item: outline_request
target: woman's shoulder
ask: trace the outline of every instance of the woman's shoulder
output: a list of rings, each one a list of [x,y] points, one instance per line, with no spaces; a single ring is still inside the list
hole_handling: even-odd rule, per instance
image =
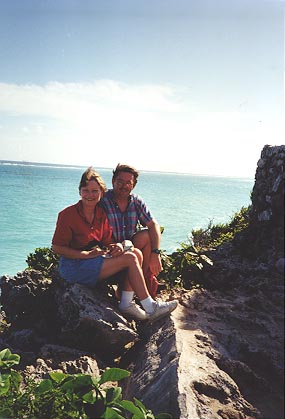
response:
[[[61,210],[59,214],[70,214],[76,212],[77,212],[80,207],[80,201],[78,201],[78,202],[69,206],[68,206]]]

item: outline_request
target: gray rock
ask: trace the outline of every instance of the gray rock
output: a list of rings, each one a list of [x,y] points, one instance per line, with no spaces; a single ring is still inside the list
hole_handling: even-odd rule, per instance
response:
[[[275,266],[278,272],[279,272],[284,275],[285,267],[285,258],[279,258],[276,263]]]
[[[63,344],[91,351],[95,353],[104,359],[108,358],[110,360],[122,355],[126,350],[126,346],[139,340],[138,334],[131,325],[116,309],[109,299],[105,297],[98,291],[90,289],[86,287],[76,284],[65,286],[64,290],[57,290],[56,295],[56,299],[58,310],[58,318],[60,319],[61,329],[60,338]]]

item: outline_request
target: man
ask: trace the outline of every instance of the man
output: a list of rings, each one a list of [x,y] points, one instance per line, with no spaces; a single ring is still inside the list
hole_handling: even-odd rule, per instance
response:
[[[109,189],[105,194],[102,202],[110,223],[113,230],[113,236],[116,242],[121,242],[125,240],[131,240],[136,248],[141,249],[143,256],[143,270],[149,292],[154,298],[157,293],[158,283],[156,277],[162,270],[162,266],[160,254],[160,246],[161,234],[159,225],[150,212],[142,198],[132,192],[136,185],[139,173],[136,169],[128,165],[118,164],[116,168],[113,172],[112,183],[113,189]]]

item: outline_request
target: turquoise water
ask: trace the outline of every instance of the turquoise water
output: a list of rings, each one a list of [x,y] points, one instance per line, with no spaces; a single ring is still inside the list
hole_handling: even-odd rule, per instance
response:
[[[58,212],[65,207],[74,203],[79,199],[78,186],[84,168],[78,168],[17,164],[0,164],[0,223],[1,227],[0,244],[0,275],[14,275],[28,266],[25,261],[28,254],[38,247],[50,247]],[[203,228],[207,226],[210,220],[216,223],[229,221],[235,212],[250,204],[250,196],[254,182],[254,179],[242,179],[155,172],[141,172],[135,191],[144,198],[152,212],[158,221],[165,229],[162,238],[162,249],[169,253],[173,251],[183,242],[187,241],[192,229]],[[97,168],[109,188],[111,186],[112,169]]]

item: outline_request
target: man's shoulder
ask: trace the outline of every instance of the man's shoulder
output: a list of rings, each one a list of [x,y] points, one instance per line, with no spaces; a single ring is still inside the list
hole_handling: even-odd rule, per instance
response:
[[[139,204],[145,204],[145,201],[144,200],[140,195],[136,194],[131,194],[130,196],[132,201]]]
[[[113,200],[113,191],[112,189],[108,189],[104,194],[103,197],[103,201],[105,201],[105,202],[109,200],[109,201],[112,200]]]
[[[114,211],[115,205],[113,194],[113,190],[112,189],[108,189],[104,194],[102,198],[99,203],[99,206],[103,208],[107,214]]]

